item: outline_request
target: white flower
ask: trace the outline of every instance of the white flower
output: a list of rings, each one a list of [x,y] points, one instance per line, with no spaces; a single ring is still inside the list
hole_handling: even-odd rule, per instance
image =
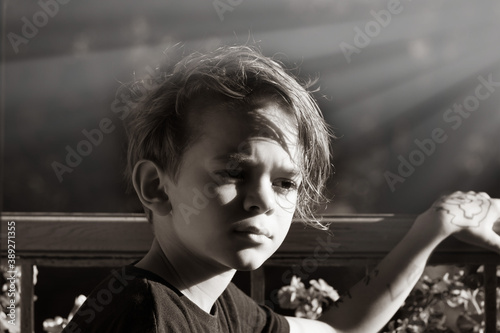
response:
[[[322,279],[317,280],[319,281],[313,280],[311,280],[310,283],[316,290],[320,292],[323,297],[327,297],[331,299],[333,302],[337,301],[340,297],[337,291]]]
[[[302,301],[306,296],[306,291],[304,285],[300,280],[300,278],[293,276],[289,286],[283,286],[278,292],[278,300],[281,307],[287,309],[295,309]]]
[[[295,312],[295,316],[300,318],[317,319],[319,318],[322,312],[322,308],[319,303],[317,299],[312,299],[311,303],[309,304],[303,304],[298,307]]]

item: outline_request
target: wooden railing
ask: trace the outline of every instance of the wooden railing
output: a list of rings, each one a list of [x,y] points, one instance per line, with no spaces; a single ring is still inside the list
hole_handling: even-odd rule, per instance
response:
[[[2,264],[6,260],[7,246],[7,222],[15,221],[15,242],[16,262],[22,268],[21,287],[21,333],[33,333],[34,308],[33,303],[33,266],[118,266],[130,263],[132,259],[140,258],[149,248],[152,238],[150,225],[142,215],[124,214],[3,213],[1,242]],[[251,273],[251,295],[258,303],[265,300],[265,277],[266,267],[277,265],[290,267],[297,264],[323,266],[373,265],[392,249],[408,230],[415,217],[392,215],[354,215],[352,216],[324,216],[325,222],[332,222],[329,232],[306,227],[301,223],[294,223],[285,241],[278,251],[259,269]],[[429,264],[483,264],[485,283],[485,307],[486,333],[496,332],[496,268],[500,261],[500,255],[461,243],[451,237],[441,244],[430,259]],[[495,223],[495,231],[500,234],[500,223]]]

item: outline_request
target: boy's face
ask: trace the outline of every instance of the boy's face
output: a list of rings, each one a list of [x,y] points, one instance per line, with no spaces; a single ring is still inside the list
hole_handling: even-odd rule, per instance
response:
[[[238,110],[219,110],[215,107],[203,112],[201,117],[195,120],[201,135],[184,154],[176,183],[168,180],[168,194],[172,208],[172,236],[185,251],[208,264],[223,268],[243,270],[256,269],[277,250],[283,241],[289,229],[296,206],[297,190],[301,181],[299,169],[295,162],[299,157],[296,129],[290,118],[277,103],[269,102],[255,110],[258,119]],[[271,128],[280,128],[283,140],[277,140],[271,133]],[[162,236],[157,233],[156,237],[161,241]],[[267,130],[263,128],[262,124],[268,124]]]

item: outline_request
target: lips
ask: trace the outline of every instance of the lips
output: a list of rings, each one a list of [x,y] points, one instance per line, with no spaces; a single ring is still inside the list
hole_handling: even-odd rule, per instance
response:
[[[234,228],[234,231],[240,233],[252,234],[261,236],[265,236],[269,238],[271,238],[271,234],[269,230],[267,228],[252,224],[243,223],[238,225]]]

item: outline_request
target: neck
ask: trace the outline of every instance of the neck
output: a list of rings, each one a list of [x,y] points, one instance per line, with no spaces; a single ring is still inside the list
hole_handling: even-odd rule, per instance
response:
[[[228,268],[215,268],[204,263],[198,260],[182,249],[176,246],[168,246],[168,249],[162,248],[155,238],[149,251],[144,258],[139,261],[135,266],[152,272],[160,276],[176,288],[189,299],[207,313],[211,313],[214,303],[226,288],[231,281],[236,271]]]

